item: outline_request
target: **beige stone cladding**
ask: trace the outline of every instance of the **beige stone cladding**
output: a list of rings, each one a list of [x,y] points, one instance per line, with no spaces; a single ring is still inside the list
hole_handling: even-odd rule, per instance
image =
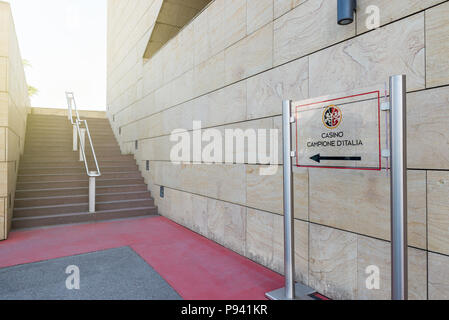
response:
[[[17,175],[19,166],[20,156],[23,152],[25,136],[27,115],[29,111],[30,105],[28,94],[28,87],[26,81],[21,57],[10,6],[8,3],[0,1],[0,240],[6,239],[10,230],[12,218]]]
[[[170,162],[171,147],[170,134],[176,129],[193,130],[193,121],[201,121],[202,128],[227,129],[281,129],[281,103],[283,99],[301,100],[338,93],[351,93],[361,88],[383,85],[392,74],[407,74],[409,241],[410,299],[448,298],[449,218],[449,87],[448,54],[449,2],[438,0],[375,1],[380,13],[378,29],[370,30],[367,22],[372,12],[373,1],[359,0],[355,23],[345,26],[337,26],[337,1],[321,0],[214,0],[149,60],[143,58],[163,0],[108,0],[108,116],[123,153],[133,153],[154,196],[161,214],[277,272],[283,273],[282,200],[282,156],[279,148],[279,167],[273,176],[260,175],[261,164],[245,160],[232,163],[209,163],[175,164]],[[324,169],[295,169],[295,219],[297,279],[336,299],[390,299],[390,227],[389,176],[384,172],[343,171]],[[367,267],[373,265],[380,269],[380,289],[367,290]],[[165,186],[165,198],[158,197],[160,186]],[[148,159],[151,167],[145,170]],[[135,149],[136,139],[140,147]]]

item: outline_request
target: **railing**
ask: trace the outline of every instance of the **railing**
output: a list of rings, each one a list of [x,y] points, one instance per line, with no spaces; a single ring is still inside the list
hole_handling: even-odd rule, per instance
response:
[[[95,213],[96,199],[96,177],[100,177],[101,173],[97,159],[88,124],[86,120],[81,120],[77,108],[75,98],[73,92],[66,92],[66,96],[68,107],[68,117],[73,127],[73,151],[78,151],[78,140],[80,145],[80,161],[84,161],[86,172],[89,178],[89,213]],[[90,143],[92,156],[96,167],[96,171],[90,171],[88,161],[86,156],[85,145],[86,133]],[[73,118],[73,110],[75,113],[75,121]]]

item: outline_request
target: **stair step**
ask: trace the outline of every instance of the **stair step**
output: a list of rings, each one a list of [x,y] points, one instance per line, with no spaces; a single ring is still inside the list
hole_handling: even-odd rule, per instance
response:
[[[70,122],[67,116],[63,115],[40,115],[33,114],[29,115],[28,120],[32,120],[33,121],[37,120],[50,121],[65,121]],[[93,121],[107,121],[109,120],[105,117],[80,117],[84,120]]]
[[[73,133],[73,126],[71,125],[30,125],[32,126],[27,126],[27,132],[31,132],[34,131],[44,133],[52,133],[56,131],[61,132]],[[112,129],[110,125],[98,125],[90,123],[88,123],[89,129],[91,133],[94,132],[100,132],[111,133]],[[80,126],[80,129],[86,128],[84,126]]]
[[[15,199],[15,208],[35,207],[40,206],[45,206],[66,204],[83,203],[83,202],[88,203],[88,195],[71,195],[67,196],[53,196],[49,197],[27,198],[22,199],[18,198]],[[119,193],[96,194],[96,202],[102,202],[124,200],[147,199],[151,198],[150,191],[139,191],[137,192],[131,192],[127,193],[123,192]]]
[[[56,132],[53,134],[42,134],[30,133],[25,136],[25,141],[34,141],[32,140],[36,138],[34,137],[39,137],[39,140],[44,141],[72,142],[73,140],[73,135],[70,133],[62,133],[64,132],[56,133]],[[91,137],[94,142],[98,140],[99,141],[115,141],[115,137],[112,133],[104,134],[97,134],[93,133],[92,132]],[[88,138],[86,134],[86,142]]]
[[[57,129],[49,130],[37,129],[33,129],[27,130],[26,135],[27,136],[32,137],[30,136],[49,137],[56,137],[57,135],[60,137],[64,137],[66,138],[73,137],[73,128],[69,128],[65,129]],[[91,135],[92,136],[109,136],[113,135],[113,132],[111,128],[110,131],[104,130],[92,129],[89,127]]]
[[[71,147],[59,148],[52,149],[44,147],[39,148],[35,148],[31,149],[26,147],[24,151],[24,156],[37,156],[41,154],[50,154],[53,156],[57,157],[60,155],[64,156],[69,155],[79,155],[79,151],[73,151]],[[119,147],[105,148],[95,146],[95,154],[102,155],[117,154],[121,154],[121,151]],[[85,150],[87,154],[92,154],[89,145],[88,150]]]
[[[64,140],[57,140],[50,138],[46,140],[36,141],[31,139],[25,140],[25,148],[32,147],[43,147],[66,148],[72,150],[73,142],[72,138]],[[118,147],[117,141],[113,138],[106,140],[93,138],[92,141],[95,147],[99,146],[110,147]],[[88,142],[86,146],[91,146]]]
[[[33,198],[44,197],[59,196],[82,195],[88,195],[88,187],[73,187],[69,188],[59,188],[37,189],[17,189],[15,197],[19,199]],[[145,184],[137,184],[135,185],[125,185],[103,186],[97,186],[96,191],[99,194],[115,193],[124,192],[143,192],[148,191]]]
[[[122,219],[139,217],[157,215],[157,207],[151,206],[150,207],[132,208],[98,211],[92,214],[87,212],[45,216],[34,217],[16,218],[12,218],[12,225],[13,229],[21,229],[30,228],[51,226],[67,224],[84,223],[90,223],[102,221]]]
[[[43,163],[55,162],[56,161],[61,162],[60,159],[49,158],[51,159],[49,160],[44,158],[46,157],[41,157],[39,158],[34,159],[27,161],[21,161],[24,162]],[[124,161],[126,160],[131,161],[135,161],[134,159],[134,155],[130,154],[122,154],[120,160],[112,159],[105,159],[105,161]],[[78,152],[74,152],[75,155]]]
[[[69,163],[70,161],[75,162],[79,161],[79,153],[75,152],[74,153],[75,158],[71,157],[67,159],[67,160],[63,162],[61,160],[63,159],[56,159],[52,157],[35,157],[30,159],[30,157],[27,157],[27,159],[23,159],[24,156],[22,156],[21,163],[55,163],[56,160],[58,160],[58,163]],[[126,161],[132,161],[135,163],[134,155],[130,154],[122,154],[118,159],[114,157],[114,158],[110,159],[108,158],[104,158],[103,161],[108,162],[120,161],[118,162]],[[102,156],[100,154],[96,156],[98,157]],[[89,158],[88,161],[90,161]]]
[[[56,141],[50,138],[46,141],[42,141],[36,142],[30,139],[25,141],[25,148],[41,148],[43,147],[57,150],[61,148],[64,148],[72,151],[73,142],[71,138],[64,141]],[[119,147],[116,141],[112,139],[108,141],[102,140],[98,140],[93,137],[93,143],[95,147],[99,146],[103,146],[104,148],[109,147]],[[86,147],[90,149],[90,143],[86,138]],[[79,140],[78,143],[79,146]]]
[[[14,213],[13,218],[27,218],[44,216],[48,216],[66,214],[76,213],[83,212],[88,212],[88,203],[75,203],[73,204],[54,205],[48,206],[41,206],[21,208],[14,208]]]
[[[57,150],[61,148],[65,148],[72,150],[73,143],[72,139],[62,142],[57,142],[57,144],[54,140],[50,139],[46,142],[41,142],[37,143],[29,141],[28,140],[25,144],[25,148],[35,148],[46,147],[51,149],[55,149]],[[112,144],[112,140],[108,142],[105,142],[101,141],[101,143],[94,139],[93,140],[94,146],[97,147],[104,147],[102,148],[112,147],[119,148],[118,144],[114,141]],[[86,139],[87,146],[90,146],[90,143]]]
[[[82,180],[62,181],[54,181],[44,182],[40,181],[26,182],[25,183],[19,182],[17,185],[17,189],[22,190],[48,189],[53,188],[57,188],[88,187],[88,182],[87,178]],[[96,182],[97,187],[102,186],[113,186],[118,185],[122,186],[129,185],[135,185],[140,184],[145,185],[142,177],[131,179],[103,179],[99,177]]]
[[[71,126],[47,126],[49,127],[43,126],[28,126],[27,129],[27,133],[33,132],[35,133],[39,133],[44,135],[48,134],[52,134],[56,132],[60,132],[72,135],[73,133],[73,127]],[[107,126],[98,126],[92,125],[88,123],[89,127],[89,131],[92,133],[105,134],[110,134],[113,132],[111,127],[109,125]],[[81,129],[85,128],[82,126],[80,126],[80,130]]]
[[[73,134],[72,130],[62,130],[45,132],[33,130],[29,131],[27,131],[26,136],[26,138],[31,138],[38,137],[41,139],[49,139],[58,138],[71,139],[73,138]],[[91,133],[91,137],[104,138],[110,137],[114,137],[112,130],[110,131],[112,132],[101,131],[91,130],[90,133]]]
[[[30,117],[29,116],[28,121],[30,124],[41,123],[63,124],[71,124],[71,121],[67,118],[60,118],[62,117],[56,118],[38,118]],[[81,117],[82,122],[83,121],[85,120],[96,124],[109,124],[109,120],[106,118],[90,118]]]
[[[52,149],[45,147],[41,147],[37,148],[29,149],[31,148],[25,148],[24,151],[23,156],[38,156],[42,154],[50,155],[56,157],[61,156],[65,157],[68,155],[79,155],[79,151],[73,151],[71,147],[67,147],[56,149]],[[103,148],[101,147],[95,146],[95,154],[104,156],[105,155],[117,155],[117,154],[121,155],[121,150],[117,147],[107,147]],[[91,155],[90,145],[85,151],[87,155]]]
[[[14,218],[27,218],[45,216],[51,216],[65,214],[77,213],[84,212],[88,212],[88,203],[77,203],[73,204],[70,204],[47,206],[20,208],[14,208]],[[126,209],[146,207],[154,207],[154,199],[135,199],[133,200],[126,200],[103,202],[96,202],[96,210],[99,211],[109,210]]]
[[[43,123],[64,124],[70,124],[71,126],[71,122],[67,117],[66,119],[60,118],[46,118],[48,119],[42,118],[38,118],[30,117],[29,116],[28,121],[30,124]],[[86,120],[86,121],[98,124],[109,124],[109,120],[106,118],[87,118],[81,117],[82,121]]]
[[[73,145],[71,141],[66,143],[55,143],[52,141],[48,141],[50,142],[42,143],[32,143],[26,142],[25,145],[25,150],[29,149],[46,148],[58,150],[59,149],[68,149],[69,151],[73,151],[72,146],[73,148]],[[100,148],[119,148],[119,146],[115,143],[100,143],[94,142],[95,149]]]
[[[73,131],[73,125],[69,122],[49,122],[35,121],[31,120],[28,124],[27,128],[32,129],[36,129],[36,128],[44,130],[61,129],[72,129]],[[110,129],[111,127],[109,123],[108,122],[104,123],[100,123],[87,120],[89,128],[90,129],[94,128],[95,129]],[[84,127],[84,123],[80,127],[80,128]]]
[[[73,139],[73,135],[71,134],[65,134],[43,135],[39,135],[31,134],[27,136],[26,137],[26,142],[34,141],[43,142],[53,142],[58,143],[70,141],[70,143]],[[116,142],[115,136],[112,132],[111,134],[104,135],[98,136],[100,135],[92,135],[92,138],[96,138],[94,139],[97,140],[102,141],[100,140],[109,141],[114,141]]]
[[[51,162],[56,160],[56,159],[62,162],[67,163],[71,161],[75,161],[79,160],[79,153],[74,153],[70,155],[68,154],[61,158],[61,156],[57,158],[53,156],[49,155],[45,156],[40,155],[38,156],[34,156],[31,154],[27,154],[22,156],[21,161],[28,162],[34,161],[39,162]],[[112,155],[97,154],[97,159],[99,162],[101,168],[101,162],[105,160],[110,161],[119,161],[130,155],[124,155],[120,154]],[[87,154],[88,161],[91,163],[92,161],[92,156],[89,154]]]
[[[80,174],[87,173],[83,162],[82,165],[78,164],[78,167],[54,168],[37,168],[39,167],[31,168],[24,168],[19,170],[19,175],[47,174]],[[138,167],[135,164],[131,166],[129,165],[125,167],[108,167],[102,166],[100,169],[102,174],[105,173],[114,173],[127,172],[138,171]],[[92,166],[92,169],[96,167]]]
[[[69,181],[78,180],[88,180],[87,173],[81,174],[54,174],[18,175],[18,183],[29,182],[35,182],[39,181],[41,182],[60,181],[64,181],[71,180]],[[108,173],[102,173],[102,179],[123,179],[125,178],[132,179],[142,178],[140,172],[136,171],[130,172]]]
[[[25,141],[25,146],[63,146],[61,147],[68,146],[72,147],[73,137],[69,137],[62,139],[59,138],[61,137],[48,138],[44,139],[40,137],[34,137],[34,135],[31,139],[31,137]],[[94,141],[95,145],[100,144],[107,145],[118,146],[117,142],[114,136],[111,136],[106,139],[95,139]]]
[[[34,135],[30,137],[26,137],[25,142],[25,144],[41,143],[44,144],[54,143],[59,145],[62,144],[68,144],[72,142],[73,138],[72,136],[68,137],[58,136],[51,137],[47,137],[35,136]]]
[[[41,154],[46,154],[50,153],[54,156],[59,156],[63,157],[69,155],[79,155],[79,151],[73,151],[70,147],[65,150],[58,149],[54,150],[49,150],[42,148],[41,148],[29,153],[33,156],[37,156]],[[121,153],[120,148],[117,147],[113,149],[104,148],[100,148],[98,152],[96,148],[94,153],[98,154],[107,155],[111,154],[112,155],[119,154]],[[86,145],[85,152],[87,153],[91,153],[91,147]]]
[[[48,126],[50,127],[42,126],[32,126],[27,128],[27,133],[31,133],[31,132],[35,133],[46,134],[52,134],[55,132],[62,132],[72,134],[73,132],[73,127],[71,126]],[[98,133],[111,134],[112,130],[110,126],[93,126],[89,124],[89,129],[91,133]],[[82,128],[84,127],[79,127]]]
[[[64,123],[71,124],[70,120],[66,117],[62,116],[41,116],[31,115],[33,116],[29,116],[27,121],[31,124],[39,123],[52,124],[57,124]],[[106,123],[109,124],[109,122],[107,118],[91,118],[81,117],[81,120],[86,120],[89,122],[95,123],[102,124]]]
[[[53,143],[59,145],[63,144],[67,144],[72,145],[73,137],[71,136],[56,136],[51,137],[35,136],[34,135],[31,137],[26,137],[25,139],[25,143],[31,144],[30,145],[39,143],[42,144],[46,144]],[[117,140],[116,140],[114,135],[109,135],[111,136],[97,137],[93,137],[92,135],[92,140],[96,143],[113,143],[117,144]]]
[[[84,168],[84,163],[82,163],[78,160],[73,160],[69,162],[44,162],[26,161],[28,162],[23,161],[19,164],[21,169],[34,168],[38,167],[39,168],[58,168],[79,166]],[[101,164],[101,168],[110,167],[125,167],[137,165],[134,159],[126,159],[121,161],[113,161],[103,160]],[[96,165],[92,161],[88,162],[89,166]]]
[[[65,121],[42,121],[30,120],[29,123],[28,127],[31,128],[39,127],[48,129],[55,128],[65,127],[68,128],[73,128],[73,127],[72,123],[67,120]],[[82,119],[82,121],[87,120],[89,127],[104,128],[110,128],[110,125],[108,121],[104,122],[100,122],[92,120],[86,119]],[[84,127],[84,123],[82,123],[80,127]]]

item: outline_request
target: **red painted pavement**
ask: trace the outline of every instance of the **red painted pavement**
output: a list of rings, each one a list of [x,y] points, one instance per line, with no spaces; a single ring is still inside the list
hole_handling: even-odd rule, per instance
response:
[[[9,240],[0,242],[0,268],[109,249],[126,246],[130,246],[170,284],[184,299],[192,300],[203,299],[213,300],[244,299],[252,300],[265,299],[265,293],[283,286],[283,277],[278,274],[175,223],[163,217],[153,217],[140,219],[58,227],[25,231],[11,232]]]

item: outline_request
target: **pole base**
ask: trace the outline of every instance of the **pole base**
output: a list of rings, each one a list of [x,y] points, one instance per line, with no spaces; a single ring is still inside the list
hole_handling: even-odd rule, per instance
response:
[[[317,291],[313,289],[312,288],[302,284],[297,283],[295,286],[295,298],[292,300],[316,300],[309,296]],[[265,295],[268,299],[273,300],[288,300],[285,293],[286,291],[285,287],[266,293]]]

